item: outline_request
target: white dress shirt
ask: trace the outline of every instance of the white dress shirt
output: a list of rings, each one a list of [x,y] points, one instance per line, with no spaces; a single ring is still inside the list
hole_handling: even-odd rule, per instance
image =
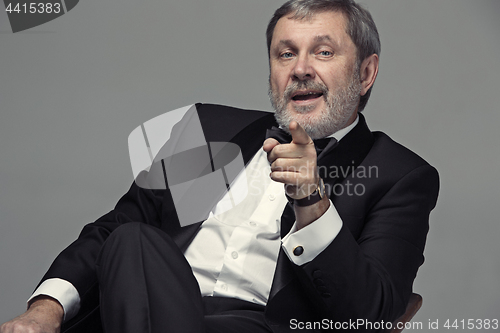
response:
[[[280,246],[295,265],[302,265],[312,260],[332,242],[342,227],[342,221],[332,202],[326,212],[319,219],[298,231],[295,223],[284,238],[280,240],[280,219],[287,202],[284,191],[284,184],[270,180],[270,166],[262,147],[254,156],[245,169],[235,180],[226,194],[213,209],[209,217],[201,226],[199,231],[185,252],[185,256],[192,268],[203,296],[218,296],[236,298],[263,305],[267,304]],[[64,321],[72,318],[80,309],[80,298],[76,289],[71,283],[60,279],[48,279],[39,286],[28,301],[39,295],[47,295],[56,299],[63,306],[65,314]],[[231,191],[242,191],[246,188],[248,192],[244,200],[232,209],[225,209],[226,205],[231,205]],[[357,118],[351,125],[331,135],[339,141],[359,122]],[[304,252],[299,256],[293,255],[293,249],[297,246],[303,246]]]

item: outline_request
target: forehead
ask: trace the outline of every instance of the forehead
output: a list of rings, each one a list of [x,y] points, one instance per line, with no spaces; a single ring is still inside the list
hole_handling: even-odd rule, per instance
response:
[[[315,14],[310,18],[298,19],[294,19],[292,14],[287,15],[279,19],[275,27],[270,48],[275,47],[280,43],[289,42],[296,43],[302,41],[315,41],[323,39],[327,36],[330,40],[340,46],[352,43],[350,36],[346,33],[347,24],[347,20],[344,14],[340,12],[335,12],[330,11]]]

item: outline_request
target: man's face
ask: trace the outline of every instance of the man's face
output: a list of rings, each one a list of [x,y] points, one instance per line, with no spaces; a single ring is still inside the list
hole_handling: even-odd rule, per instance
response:
[[[312,20],[301,20],[289,19],[289,15],[280,19],[276,25],[270,47],[270,65],[269,92],[279,125],[286,129],[291,120],[297,121],[313,139],[325,137],[347,126],[355,120],[357,107],[359,102],[361,87],[359,72],[356,63],[356,47],[346,32],[346,20],[343,14],[338,12],[325,12],[314,15]]]

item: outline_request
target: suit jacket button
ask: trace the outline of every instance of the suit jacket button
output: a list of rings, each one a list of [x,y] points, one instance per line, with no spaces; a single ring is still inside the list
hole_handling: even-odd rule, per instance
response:
[[[315,270],[317,271],[314,271],[312,275],[314,279],[318,279],[322,277],[322,272],[319,270]]]
[[[332,296],[331,295],[330,293],[322,293],[322,297],[324,298],[328,298]]]
[[[317,287],[317,290],[323,294],[324,295],[328,290],[329,289],[325,286],[321,286]]]
[[[323,280],[321,279],[314,279],[313,282],[318,286],[323,286],[325,285]]]
[[[295,256],[299,256],[303,254],[304,250],[302,246],[297,246],[293,249],[293,253]]]

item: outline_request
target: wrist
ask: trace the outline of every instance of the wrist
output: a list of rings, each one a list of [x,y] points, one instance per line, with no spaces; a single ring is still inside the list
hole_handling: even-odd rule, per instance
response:
[[[330,199],[325,195],[322,199],[314,204],[307,206],[298,206],[294,205],[294,211],[296,219],[296,223],[297,231],[312,223],[321,217],[327,211],[330,206]]]
[[[327,197],[324,183],[322,179],[318,177],[318,180],[314,186],[312,191],[310,190],[311,186],[307,186],[307,190],[306,193],[310,193],[304,197],[297,198],[290,196],[285,192],[286,197],[290,204],[291,204],[295,207],[306,207],[317,203]]]
[[[49,316],[56,320],[60,323],[62,323],[64,315],[64,309],[60,303],[55,299],[49,296],[43,295],[39,295],[31,300],[28,305],[28,311],[39,312],[43,312],[47,316]]]

